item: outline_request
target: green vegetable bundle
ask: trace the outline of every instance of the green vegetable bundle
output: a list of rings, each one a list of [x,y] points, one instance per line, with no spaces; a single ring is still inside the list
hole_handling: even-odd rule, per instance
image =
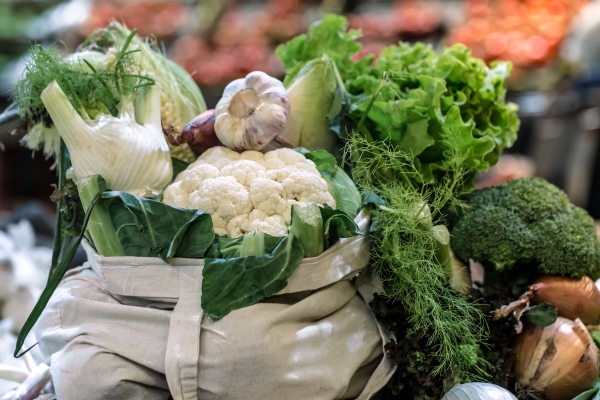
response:
[[[597,237],[595,223],[593,219],[585,210],[570,203],[569,199],[563,191],[541,178],[521,178],[495,186],[475,191],[466,198],[468,208],[454,217],[452,232],[452,247],[460,258],[465,260],[472,259],[480,262],[489,267],[489,271],[496,271],[506,276],[499,284],[504,285],[519,281],[515,276],[528,279],[530,283],[543,274],[559,275],[577,278],[587,276],[594,280],[600,278],[600,242]]]
[[[337,117],[330,120],[332,127],[344,139],[349,130],[355,130],[370,142],[384,142],[399,152],[409,155],[415,168],[409,177],[415,184],[434,184],[445,174],[451,173],[458,152],[468,173],[464,184],[467,189],[473,187],[476,174],[495,164],[503,150],[514,143],[519,126],[516,105],[505,101],[506,82],[511,70],[510,63],[498,62],[489,67],[481,60],[473,58],[469,49],[459,44],[445,49],[438,55],[431,46],[420,43],[414,45],[402,44],[385,48],[377,60],[372,54],[356,62],[350,59],[360,51],[359,31],[346,31],[348,24],[344,17],[328,15],[310,27],[308,34],[298,36],[276,50],[286,69],[285,83],[292,82],[303,67],[325,54],[335,62],[347,93],[345,107]],[[374,173],[386,180],[393,180],[396,172],[403,169],[381,164]],[[456,151],[449,151],[445,143],[451,136]]]
[[[514,143],[519,125],[516,105],[505,101],[506,81],[511,69],[510,63],[497,63],[488,68],[483,61],[471,57],[470,49],[460,45],[444,49],[440,55],[426,44],[388,46],[376,59],[372,54],[359,60],[352,59],[361,51],[360,32],[347,29],[348,23],[344,17],[328,15],[309,28],[308,34],[298,36],[276,50],[286,69],[285,85],[296,85],[316,61],[326,58],[333,61],[337,70],[326,87],[336,85],[338,93],[328,115],[330,127],[345,144],[344,155],[352,170],[352,175],[373,213],[371,265],[383,281],[389,308],[401,307],[399,314],[407,314],[411,327],[410,335],[423,335],[433,359],[417,368],[425,376],[445,375],[444,382],[451,387],[453,383],[483,376],[486,365],[479,350],[486,337],[480,313],[453,288],[455,270],[465,270],[451,252],[445,217],[446,210],[462,206],[461,196],[474,188],[477,174],[495,164],[503,150]],[[421,357],[411,353],[409,357]]]
[[[205,259],[202,302],[206,314],[218,319],[235,309],[251,305],[282,290],[304,257],[318,256],[341,238],[361,234],[353,220],[361,206],[360,197],[354,184],[329,153],[285,150],[305,161],[323,190],[340,204],[337,210],[303,201],[292,207],[290,227],[276,237],[259,232],[249,232],[238,239],[216,234],[210,214],[200,210],[170,206],[159,199],[163,191],[188,164],[172,157],[161,127],[161,103],[174,107],[176,116],[191,119],[204,104],[197,88],[188,75],[157,53],[131,31],[115,23],[86,40],[86,49],[68,57],[61,57],[56,49],[45,50],[38,46],[31,48],[31,59],[15,89],[15,98],[22,118],[32,126],[40,126],[40,120],[52,119],[55,129],[43,131],[40,138],[48,143],[59,143],[59,184],[54,196],[59,201],[56,237],[49,282],[19,336],[17,352],[64,275],[84,235],[101,256],[159,257],[168,263],[173,257]],[[292,189],[298,198],[311,187],[299,168],[297,183]],[[233,175],[226,182],[238,186],[248,195]],[[216,187],[212,196],[228,190]],[[244,165],[257,163],[245,159]],[[307,203],[307,207],[299,208],[300,203]],[[52,139],[58,132],[60,139]]]

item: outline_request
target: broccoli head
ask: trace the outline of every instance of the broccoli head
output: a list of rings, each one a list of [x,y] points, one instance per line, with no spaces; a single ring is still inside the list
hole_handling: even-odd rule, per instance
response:
[[[570,203],[566,194],[555,186],[540,178],[523,178],[473,192],[467,199],[468,210],[456,219],[451,231],[451,246],[457,256],[464,260],[473,259],[502,272],[518,267],[535,266],[539,274],[555,274],[573,277],[588,276],[593,279],[600,278],[600,242],[597,235],[594,221],[586,211]]]

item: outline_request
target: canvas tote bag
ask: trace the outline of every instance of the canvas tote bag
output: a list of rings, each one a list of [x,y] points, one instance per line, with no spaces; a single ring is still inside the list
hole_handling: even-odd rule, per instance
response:
[[[36,326],[35,332],[43,354],[49,358],[56,393],[59,400],[134,399],[216,400],[349,399],[367,400],[382,388],[395,370],[383,349],[387,338],[360,293],[354,279],[368,264],[368,241],[365,235],[341,240],[318,257],[304,259],[281,292],[257,304],[234,311],[216,322],[204,316],[200,305],[203,259],[174,259],[170,265],[157,258],[125,257],[101,257],[87,244],[89,262],[67,273]],[[363,232],[368,228],[368,218],[361,214],[356,218]]]

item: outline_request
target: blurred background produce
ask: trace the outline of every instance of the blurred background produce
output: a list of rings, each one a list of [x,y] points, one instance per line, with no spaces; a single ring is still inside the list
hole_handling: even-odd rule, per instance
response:
[[[39,291],[39,286],[13,274],[17,269],[48,268],[50,260],[39,254],[52,246],[55,205],[50,200],[56,178],[52,160],[46,160],[40,152],[34,154],[18,144],[25,131],[11,117],[11,88],[23,70],[25,53],[32,42],[46,47],[57,42],[65,51],[72,52],[95,28],[106,27],[112,18],[138,30],[139,34],[159,42],[167,55],[186,69],[201,88],[209,109],[214,108],[226,84],[257,70],[282,79],[285,70],[275,55],[276,46],[307,30],[308,26],[326,13],[346,14],[352,29],[361,29],[363,49],[357,58],[372,53],[377,55],[385,46],[402,41],[431,43],[438,51],[445,45],[463,43],[472,49],[473,55],[491,63],[497,60],[512,60],[514,67],[509,83],[508,99],[518,104],[522,123],[517,142],[491,170],[480,175],[479,186],[483,187],[524,176],[541,176],[566,191],[571,202],[586,209],[596,220],[600,220],[600,145],[600,1],[576,0],[203,0],[0,0],[0,115],[0,175],[0,275],[0,319],[0,345],[19,330],[19,321],[11,317],[10,296],[24,296],[23,304],[32,304]],[[38,254],[30,261],[14,254]],[[23,282],[31,283],[32,287],[24,289]]]
[[[0,0],[0,113],[10,104],[10,89],[23,69],[25,52],[30,42],[40,42],[44,47],[56,42],[67,51],[73,51],[80,42],[95,29],[107,25],[113,18],[139,30],[140,34],[159,41],[167,55],[190,72],[206,98],[208,108],[213,108],[226,84],[257,69],[281,78],[285,70],[273,52],[276,46],[305,31],[310,24],[329,12],[346,14],[352,29],[362,29],[363,50],[357,57],[370,53],[377,54],[384,46],[401,41],[424,41],[439,49],[445,45],[464,43],[473,50],[473,55],[486,61],[511,60],[514,64],[508,97],[519,104],[522,126],[517,143],[497,166],[481,177],[481,186],[490,185],[513,177],[534,175],[543,177],[567,191],[572,201],[590,211],[595,218],[600,219],[600,163],[598,157],[597,133],[600,128],[600,74],[600,48],[594,39],[600,27],[600,2],[583,0],[373,0],[367,1],[351,0],[82,0]],[[0,141],[6,149],[0,153],[0,212],[8,213],[28,200],[36,199],[51,213],[54,208],[49,199],[56,173],[49,170],[51,162],[18,146],[23,133],[14,122],[0,127]]]

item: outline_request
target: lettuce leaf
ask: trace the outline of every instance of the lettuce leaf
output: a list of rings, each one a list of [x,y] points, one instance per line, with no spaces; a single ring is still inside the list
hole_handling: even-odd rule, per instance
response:
[[[275,53],[287,69],[284,83],[286,87],[291,83],[305,65],[309,62],[320,57],[325,54],[336,63],[339,71],[344,77],[345,66],[354,70],[354,63],[350,60],[351,56],[359,52],[363,46],[356,40],[362,35],[358,30],[351,30],[346,32],[348,25],[346,18],[337,15],[327,14],[323,19],[312,24],[307,33],[297,36],[285,44],[278,46]]]
[[[293,80],[303,66],[312,60],[325,54],[335,62],[347,92],[344,98],[349,100],[344,116],[331,121],[333,130],[344,140],[348,131],[356,131],[368,140],[402,154],[411,159],[417,171],[411,171],[410,178],[416,186],[438,182],[460,165],[468,170],[468,178],[464,185],[465,192],[472,188],[477,173],[486,170],[497,162],[502,151],[514,144],[519,126],[516,105],[505,100],[507,79],[511,71],[511,63],[497,62],[488,67],[483,61],[472,57],[470,49],[460,44],[444,49],[440,55],[429,45],[418,43],[414,45],[403,43],[386,47],[375,61],[373,54],[356,61],[351,60],[361,49],[358,31],[347,31],[348,23],[344,17],[329,15],[310,27],[307,35],[301,35],[278,47],[276,53],[286,68],[286,81]],[[382,173],[378,176],[383,180],[394,179],[389,173]],[[386,165],[387,169],[394,170],[394,166]]]
[[[355,184],[348,174],[338,165],[334,156],[325,150],[318,150],[310,151],[304,148],[296,148],[295,150],[301,153],[308,159],[314,162],[323,179],[328,183],[329,189],[336,203],[336,207],[353,219],[358,213],[362,205],[362,201],[361,196]]]

